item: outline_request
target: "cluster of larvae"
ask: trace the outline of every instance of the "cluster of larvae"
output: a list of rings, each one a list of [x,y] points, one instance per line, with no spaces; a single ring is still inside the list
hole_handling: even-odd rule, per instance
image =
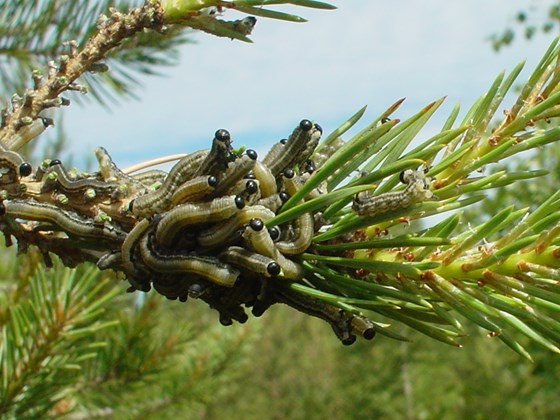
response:
[[[291,282],[305,282],[306,273],[297,257],[310,248],[314,236],[327,222],[316,214],[306,213],[279,225],[266,224],[278,214],[284,204],[319,167],[324,157],[311,158],[323,132],[320,126],[304,118],[288,138],[275,144],[261,161],[252,149],[240,152],[233,149],[229,132],[221,129],[216,132],[210,149],[191,153],[177,162],[169,172],[149,170],[133,175],[122,173],[102,147],[96,150],[100,170],[95,173],[79,173],[69,170],[58,160],[45,161],[35,170],[16,153],[5,149],[0,150],[0,226],[9,245],[13,236],[22,250],[29,244],[37,245],[49,263],[49,252],[59,255],[65,264],[71,266],[83,261],[94,261],[100,269],[111,269],[124,273],[130,284],[129,291],[148,291],[152,288],[169,299],[202,299],[218,312],[220,321],[224,325],[247,322],[246,308],[259,317],[274,303],[284,303],[306,313],[326,320],[343,344],[352,344],[358,335],[371,340],[375,334],[374,325],[365,317],[350,313],[317,299],[295,292],[288,287]],[[406,170],[401,175],[405,190],[373,196],[363,192],[355,196],[352,208],[359,215],[370,215],[406,206],[431,197],[428,180],[421,171]],[[326,186],[320,184],[304,200],[326,194]]]

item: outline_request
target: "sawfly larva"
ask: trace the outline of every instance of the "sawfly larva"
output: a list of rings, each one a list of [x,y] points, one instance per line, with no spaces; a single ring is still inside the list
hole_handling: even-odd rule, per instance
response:
[[[262,206],[255,205],[255,206],[244,207],[231,218],[224,222],[215,225],[199,233],[197,237],[197,241],[200,246],[207,248],[215,247],[227,243],[237,230],[254,218],[258,218],[266,221],[274,217],[275,213],[268,209]]]
[[[218,129],[215,134],[210,151],[205,157],[195,172],[194,176],[207,175],[213,175],[218,177],[223,171],[227,169],[228,163],[231,159],[232,155],[231,137],[229,131],[222,129]]]
[[[272,277],[281,274],[281,270],[280,266],[277,262],[270,258],[260,254],[252,252],[242,247],[236,246],[230,246],[225,251],[220,254],[219,258],[237,267],[249,272],[267,277]]]
[[[201,162],[209,152],[206,150],[202,150],[188,155],[175,164],[165,178],[160,188],[152,192],[143,195],[136,198],[130,202],[129,208],[132,213],[137,216],[149,217],[154,214],[161,213],[169,208],[172,195],[179,186],[188,180],[193,178]]]
[[[268,167],[273,175],[277,176],[285,169],[302,163],[308,159],[315,149],[319,141],[322,131],[320,126],[308,120],[303,119],[284,144],[280,143],[272,147],[268,154],[263,158],[263,164]]]
[[[190,201],[197,201],[207,196],[215,191],[218,182],[215,176],[212,175],[208,176],[199,176],[185,182],[174,192],[171,198],[171,204],[175,206],[176,205]]]
[[[275,243],[276,247],[281,253],[289,255],[297,255],[305,252],[310,245],[313,239],[314,229],[314,219],[312,213],[304,213],[294,220],[294,237],[288,240],[279,241]]]
[[[148,267],[156,272],[165,273],[183,273],[193,275],[221,286],[230,287],[234,286],[240,273],[237,269],[223,263],[217,258],[207,256],[187,255],[172,255],[162,254],[152,247],[149,234],[144,234],[140,240],[139,247],[140,254],[144,262]]]
[[[431,180],[425,176],[423,171],[409,169],[401,172],[400,177],[401,181],[407,185],[403,191],[393,191],[380,194],[376,196],[370,196],[367,191],[356,194],[353,201],[352,208],[359,216],[371,216],[389,211],[407,207],[415,203],[427,200],[433,197],[433,193],[429,190]]]
[[[66,233],[71,236],[113,241],[121,241],[125,239],[126,233],[108,224],[96,224],[92,221],[83,219],[76,214],[61,209],[54,205],[27,200],[26,201],[14,199],[15,200],[5,200],[1,205],[6,216],[32,221],[47,222],[54,224]]]
[[[156,240],[159,246],[168,247],[173,243],[178,233],[185,227],[190,225],[220,221],[228,219],[245,206],[244,200],[239,196],[227,196],[217,198],[209,202],[195,203],[186,203],[175,207],[171,210],[164,214],[156,229]]]
[[[242,178],[253,169],[257,158],[257,154],[253,149],[248,149],[244,155],[230,163],[227,169],[219,177],[219,183],[215,191],[215,195],[220,195],[226,192]]]

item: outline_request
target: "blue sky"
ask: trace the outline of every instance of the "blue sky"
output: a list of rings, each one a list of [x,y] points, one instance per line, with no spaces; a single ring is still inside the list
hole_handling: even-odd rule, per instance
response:
[[[79,165],[92,158],[95,147],[102,145],[108,149],[119,166],[125,167],[142,160],[175,153],[184,153],[208,147],[216,129],[225,128],[231,131],[235,146],[243,144],[262,153],[274,142],[287,135],[303,117],[319,122],[327,133],[364,105],[368,105],[363,126],[399,98],[406,97],[405,103],[394,116],[403,120],[433,100],[447,95],[446,102],[426,131],[436,131],[453,105],[459,101],[465,110],[482,94],[501,70],[511,70],[520,60],[527,59],[526,69],[519,80],[525,80],[553,37],[541,36],[529,43],[521,39],[498,54],[493,52],[487,39],[492,32],[500,31],[513,21],[516,12],[533,4],[533,0],[467,0],[450,2],[445,0],[368,0],[332,0],[339,10],[323,11],[298,8],[297,12],[310,21],[303,25],[260,18],[252,35],[253,45],[202,34],[194,35],[198,45],[186,45],[181,50],[180,66],[162,69],[166,77],[143,77],[143,87],[137,93],[141,100],[124,102],[107,110],[91,102],[80,106],[76,104],[63,111],[65,130],[72,141],[71,149]]]

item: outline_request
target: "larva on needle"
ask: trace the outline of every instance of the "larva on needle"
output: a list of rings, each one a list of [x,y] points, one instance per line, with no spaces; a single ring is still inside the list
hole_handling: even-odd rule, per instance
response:
[[[404,171],[400,174],[400,178],[403,183],[407,184],[404,190],[388,192],[371,197],[367,191],[356,194],[353,201],[352,209],[360,216],[371,216],[389,211],[407,207],[415,203],[427,200],[433,197],[433,193],[429,190],[431,181],[422,171],[409,169]]]

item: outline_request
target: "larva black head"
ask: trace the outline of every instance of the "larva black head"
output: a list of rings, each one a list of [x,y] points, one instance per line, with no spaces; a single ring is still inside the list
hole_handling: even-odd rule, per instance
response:
[[[30,163],[24,162],[19,167],[19,172],[20,176],[25,177],[31,174],[32,172],[32,167]]]
[[[346,346],[352,345],[356,340],[356,336],[352,334],[349,334],[341,339],[342,344]]]
[[[294,177],[295,173],[292,168],[286,168],[283,172],[283,176],[289,179],[292,179]]]
[[[234,200],[235,202],[235,204],[238,209],[243,209],[245,206],[245,201],[241,196],[237,195]]]
[[[276,226],[271,227],[273,228],[268,229],[269,234],[271,238],[273,241],[277,240],[280,236],[280,229]]]
[[[250,180],[246,182],[245,187],[245,191],[249,194],[254,194],[258,192],[258,184],[254,180]]]
[[[62,162],[58,159],[54,159],[50,161],[48,166],[51,167],[53,166],[62,164]]]
[[[323,131],[322,127],[318,124],[314,123],[316,124],[313,124],[313,127],[317,130],[318,130],[322,135]]]
[[[258,158],[258,155],[256,151],[252,149],[247,149],[246,152],[246,154],[250,159],[255,160]]]
[[[373,327],[365,329],[362,333],[362,337],[367,340],[371,340],[375,337],[376,333],[375,329]]]
[[[2,216],[6,214],[6,208],[4,204],[2,203],[0,203],[0,216]]]
[[[216,177],[214,176],[209,176],[207,180],[209,186],[214,187],[216,187],[218,183],[218,181]]]
[[[380,122],[383,124],[387,123],[387,122],[391,121],[391,119],[387,117],[383,117]]]
[[[304,119],[300,121],[299,128],[304,131],[308,131],[312,129],[313,128],[313,124],[310,120]]]
[[[289,139],[284,139],[286,138],[280,140],[281,145],[282,144],[286,144],[288,140]]]
[[[264,228],[264,224],[262,220],[258,218],[252,218],[249,222],[249,227],[255,231],[260,231]]]
[[[227,130],[223,129],[220,129],[215,132],[215,139],[220,141],[222,142],[226,142],[230,140],[231,138],[230,134]]]
[[[275,262],[272,262],[267,265],[267,273],[272,276],[276,276],[280,274],[281,270],[281,268],[279,264]]]
[[[249,318],[247,314],[244,313],[239,315],[237,320],[238,320],[239,323],[243,324],[247,322]]]
[[[280,200],[284,203],[285,202],[290,198],[290,195],[288,193],[284,192],[280,192],[279,195]]]
[[[304,163],[303,168],[305,172],[312,173],[316,170],[316,165],[314,161],[310,159],[307,159]]]
[[[224,326],[231,326],[233,323],[232,319],[228,316],[220,313],[219,320],[220,324],[221,324]]]

